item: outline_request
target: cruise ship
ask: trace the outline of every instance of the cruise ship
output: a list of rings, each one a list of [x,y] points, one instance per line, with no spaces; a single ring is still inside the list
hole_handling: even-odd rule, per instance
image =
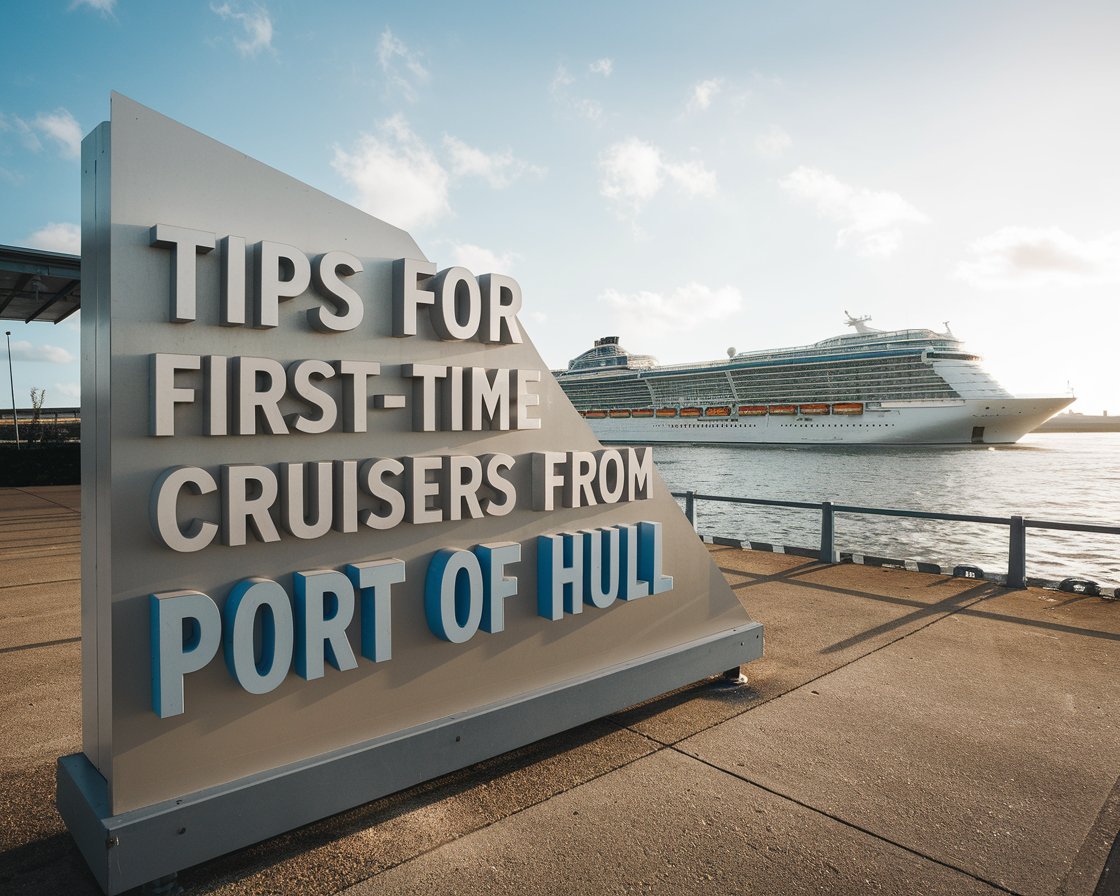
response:
[[[566,370],[553,372],[562,388],[601,441],[620,443],[699,443],[985,445],[1013,443],[1070,404],[1073,396],[1014,397],[981,367],[981,358],[967,351],[945,323],[945,332],[922,329],[882,331],[869,326],[870,317],[845,315],[852,332],[801,347],[741,353],[729,348],[727,360],[662,366],[652,356],[629,353],[614,335],[598,339],[592,348],[571,361]]]

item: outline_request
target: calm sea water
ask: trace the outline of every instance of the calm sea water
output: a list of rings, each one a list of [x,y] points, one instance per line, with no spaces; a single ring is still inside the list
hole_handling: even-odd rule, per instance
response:
[[[828,500],[849,505],[997,516],[1022,515],[1032,519],[1120,526],[1120,433],[1094,434],[1033,434],[1012,446],[938,448],[930,447],[806,446],[654,447],[654,461],[673,491],[690,489],[707,494],[817,502]],[[836,514],[836,546],[838,550],[938,563],[946,567],[967,562],[992,573],[1006,572],[1008,527]],[[1120,585],[1120,537],[1027,529],[1027,575],[1052,581],[1074,575],[1114,587]],[[819,547],[820,512],[700,502],[697,525],[702,533],[794,546]]]

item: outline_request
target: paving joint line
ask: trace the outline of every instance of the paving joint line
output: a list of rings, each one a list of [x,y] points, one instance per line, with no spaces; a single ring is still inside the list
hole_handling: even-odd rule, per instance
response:
[[[763,784],[744,775],[725,768],[699,756],[685,751],[674,744],[667,747],[680,755],[694,760],[713,769],[757,788],[767,793],[801,807],[816,814],[902,850],[914,856],[965,876],[975,881],[1012,896],[1023,896],[1019,892],[982,876],[909,846],[806,802]]]
[[[25,582],[10,584],[0,585],[0,590],[16,588],[31,587],[41,585],[49,585],[76,582],[81,582],[80,576],[59,580]]]
[[[1084,874],[1086,870],[1086,856],[1093,852],[1095,838],[1112,839],[1111,845],[1093,891],[1093,896],[1116,896],[1120,891],[1120,875],[1116,874],[1120,866],[1120,835],[1115,834],[1117,819],[1120,815],[1120,778],[1118,778],[1104,800],[1078,851],[1063,876],[1056,891],[1056,896],[1069,896],[1071,889],[1071,879],[1075,873]]]
[[[81,635],[69,638],[61,639],[56,640],[4,647],[0,647],[0,655],[26,650],[63,645],[79,642],[81,641]]]
[[[1016,891],[866,828],[774,789],[687,751],[679,746],[682,742],[696,736],[780,698],[793,693],[880,651],[921,632],[935,624],[994,597],[999,594],[985,594],[939,615],[924,624],[893,639],[832,669],[826,671],[800,684],[751,705],[731,716],[668,743],[609,717],[611,722],[677,754],[694,760],[782,799],[925,860],[931,862],[1012,896],[1022,896]]]
[[[34,498],[45,501],[53,505],[80,516],[80,511],[40,494],[20,487],[15,487],[14,490]]]

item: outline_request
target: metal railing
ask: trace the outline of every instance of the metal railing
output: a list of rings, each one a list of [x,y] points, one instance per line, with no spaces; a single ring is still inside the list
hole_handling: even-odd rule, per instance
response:
[[[984,524],[1009,527],[1006,586],[1012,588],[1026,588],[1026,529],[1054,530],[1114,535],[1120,535],[1120,526],[1113,526],[1032,519],[1017,515],[1004,517],[879,508],[839,504],[827,501],[817,503],[698,494],[694,491],[670,492],[676,498],[683,498],[685,502],[684,513],[695,530],[697,501],[705,501],[819,511],[821,516],[819,560],[828,563],[837,563],[838,556],[835,547],[835,513],[843,513]]]
[[[15,415],[21,425],[35,421],[37,416],[39,422],[46,423],[73,422],[80,421],[80,407],[50,407],[42,408],[37,411],[30,407],[20,407],[15,409]],[[12,407],[0,408],[0,423],[12,424],[13,418]]]

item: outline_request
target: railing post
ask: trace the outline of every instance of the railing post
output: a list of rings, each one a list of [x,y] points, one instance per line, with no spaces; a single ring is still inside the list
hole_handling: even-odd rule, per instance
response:
[[[1014,516],[1010,516],[1010,531],[1007,580],[1006,585],[1010,588],[1020,589],[1026,587],[1026,529],[1023,516]]]
[[[821,505],[822,516],[821,521],[821,542],[819,560],[825,563],[835,563],[834,534],[834,520],[833,503],[825,500]]]
[[[695,497],[696,493],[692,490],[687,490],[685,496],[685,514],[694,531],[697,530],[695,504]]]

